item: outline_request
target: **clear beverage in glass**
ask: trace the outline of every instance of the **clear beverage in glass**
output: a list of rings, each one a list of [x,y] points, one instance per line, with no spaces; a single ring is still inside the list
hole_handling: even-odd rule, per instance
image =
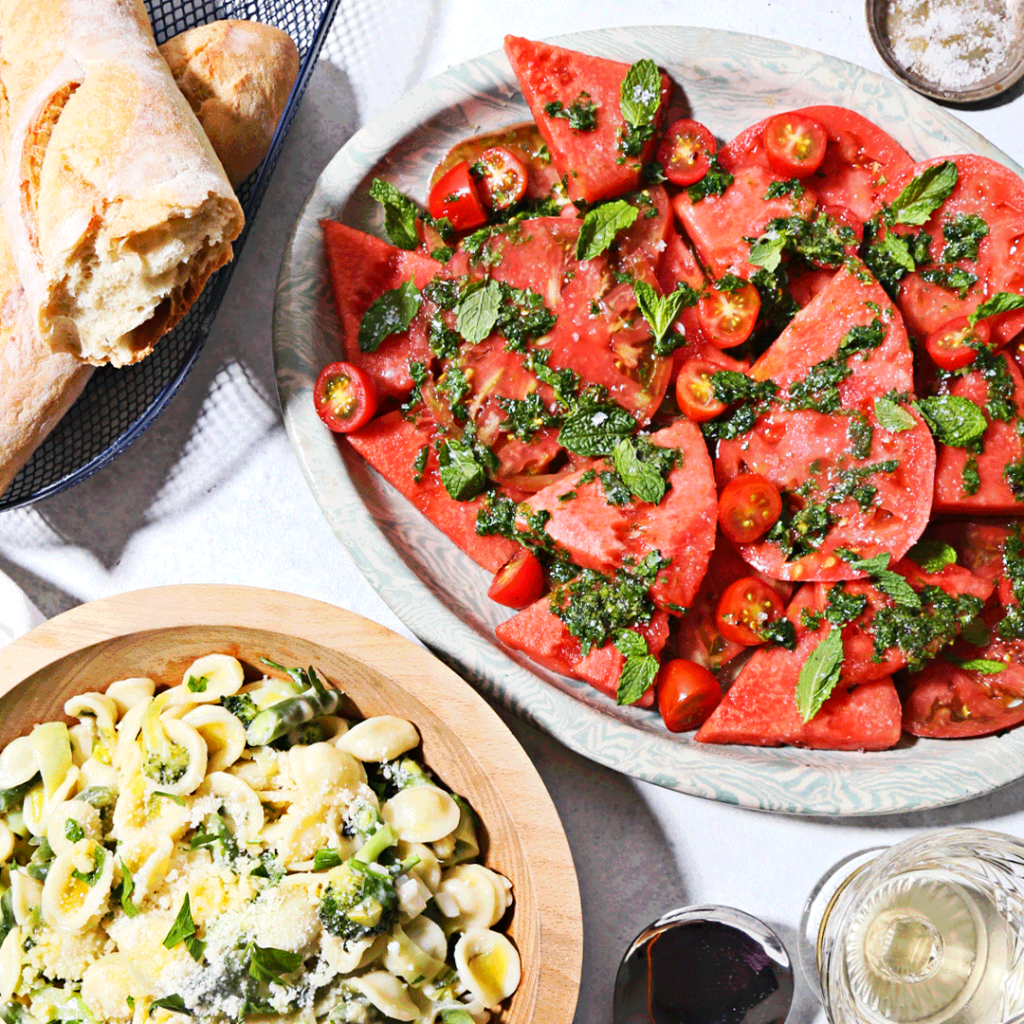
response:
[[[1016,1024],[1024,1021],[1024,842],[1013,837],[980,829],[954,828],[922,834],[884,850],[867,851],[836,866],[813,892],[805,910],[802,931],[813,947],[809,975],[820,983],[822,1001],[831,1024]]]

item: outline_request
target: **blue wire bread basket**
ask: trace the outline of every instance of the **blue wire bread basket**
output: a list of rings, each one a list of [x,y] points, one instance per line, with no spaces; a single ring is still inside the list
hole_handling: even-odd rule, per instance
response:
[[[234,18],[261,21],[286,31],[295,42],[301,59],[298,77],[264,163],[239,187],[238,196],[245,213],[246,227],[233,244],[235,259],[208,281],[204,291],[175,329],[140,363],[125,368],[102,367],[93,374],[82,395],[0,497],[0,511],[24,505],[56,493],[86,478],[123,451],[154,421],[184,381],[200,353],[267,188],[272,173],[340,0],[145,0],[158,45],[185,30],[215,20]]]

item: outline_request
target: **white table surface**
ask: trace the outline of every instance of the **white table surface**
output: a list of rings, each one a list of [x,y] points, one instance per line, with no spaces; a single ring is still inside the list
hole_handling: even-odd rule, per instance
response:
[[[575,30],[627,24],[687,24],[748,32],[808,46],[886,74],[867,33],[862,0],[743,2],[735,0],[647,0],[642,4],[583,0],[345,0],[207,344],[190,378],[155,425],[113,463],[72,489],[27,508],[0,513],[0,569],[16,581],[47,616],[102,596],[160,584],[227,582],[269,587],[331,601],[410,635],[363,580],[323,519],[301,476],[282,425],[271,359],[271,316],[274,286],[286,236],[321,168],[354,131],[409,88],[462,60],[499,48],[506,32],[537,38]],[[537,765],[558,807],[575,856],[583,901],[585,952],[577,1024],[610,1022],[613,978],[621,952],[640,930],[666,910],[682,904],[725,903],[749,911],[774,927],[796,960],[798,922],[807,890],[832,863],[857,849],[894,842],[924,828],[947,824],[977,824],[1024,836],[1023,784],[961,805],[938,811],[843,821],[768,815],[670,792],[596,766],[524,724],[505,716]],[[1024,164],[1024,96],[1018,87],[1009,103],[961,112],[960,116]],[[791,1022],[802,1024],[823,1017],[799,970]]]

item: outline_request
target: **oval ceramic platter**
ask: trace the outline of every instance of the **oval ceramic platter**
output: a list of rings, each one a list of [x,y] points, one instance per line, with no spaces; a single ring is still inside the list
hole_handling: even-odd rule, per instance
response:
[[[530,115],[503,53],[492,53],[458,66],[418,87],[355,134],[324,170],[300,217],[286,251],[277,288],[273,336],[277,378],[286,427],[308,484],[330,525],[368,581],[410,629],[486,693],[577,752],[624,773],[688,793],[761,809],[799,814],[868,815],[946,805],[993,790],[1024,775],[1024,732],[959,742],[905,740],[893,751],[869,754],[695,744],[689,736],[668,735],[655,712],[619,707],[586,684],[551,674],[499,645],[492,630],[508,613],[485,596],[491,577],[463,554],[318,420],[312,399],[314,381],[322,365],[341,357],[339,323],[333,306],[318,218],[333,218],[384,237],[380,212],[367,193],[372,179],[381,175],[422,204],[431,170],[452,145],[470,135],[528,120]],[[597,30],[557,38],[560,45],[628,62],[651,57],[672,76],[691,113],[724,140],[773,111],[825,102],[850,107],[877,122],[918,158],[962,152],[983,153],[1023,173],[1012,160],[963,123],[901,85],[834,58],[775,41],[712,30],[674,27]]]

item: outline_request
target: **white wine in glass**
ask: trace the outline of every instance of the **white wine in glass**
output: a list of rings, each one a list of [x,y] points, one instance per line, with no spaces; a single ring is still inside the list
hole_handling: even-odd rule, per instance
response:
[[[1009,836],[978,829],[958,828],[939,830],[914,837],[886,850],[870,851],[841,863],[815,888],[805,910],[803,931],[813,949],[808,975],[819,983],[823,1003],[831,1024],[1013,1024],[1024,1021],[1024,842]]]

